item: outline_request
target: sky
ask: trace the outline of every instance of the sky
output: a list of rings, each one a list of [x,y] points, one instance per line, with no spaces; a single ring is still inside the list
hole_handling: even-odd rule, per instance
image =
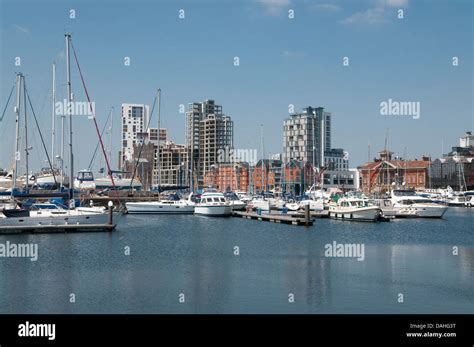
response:
[[[397,155],[414,159],[426,154],[436,158],[458,144],[458,138],[474,127],[473,96],[473,2],[469,0],[376,0],[331,1],[287,0],[101,1],[0,0],[0,113],[4,107],[17,72],[25,73],[27,86],[43,133],[50,149],[51,117],[51,63],[57,63],[57,100],[66,98],[64,34],[70,32],[91,98],[95,103],[98,124],[102,127],[112,106],[114,120],[112,165],[116,168],[121,139],[120,129],[121,103],[153,103],[157,88],[162,89],[161,126],[167,128],[170,139],[180,144],[185,142],[185,116],[179,113],[179,105],[212,98],[234,122],[234,147],[260,150],[260,124],[264,130],[264,156],[282,152],[282,125],[292,104],[297,112],[307,106],[320,106],[332,113],[332,147],[348,150],[350,167],[356,167],[368,160],[369,151],[372,157],[386,145]],[[76,117],[74,133],[75,168],[87,168],[97,141],[92,121],[86,117]],[[8,168],[11,163],[14,135],[14,114],[11,102],[0,126],[0,167]],[[388,100],[419,103],[421,112],[418,119],[408,115],[381,115],[380,103]],[[46,158],[36,129],[30,129],[30,142],[33,147],[30,166],[39,170]],[[77,102],[86,100],[76,67],[72,64],[72,88]],[[21,57],[21,66],[15,66],[15,57]],[[124,64],[125,56],[130,58],[130,66]],[[453,57],[457,57],[458,65],[453,67]],[[344,57],[348,57],[349,65],[343,65]],[[75,18],[70,18],[71,9],[75,10]],[[403,10],[403,18],[398,18],[399,10]],[[239,65],[235,67],[235,57],[239,57]],[[93,167],[102,165],[98,158]],[[183,9],[185,18],[178,18]]]

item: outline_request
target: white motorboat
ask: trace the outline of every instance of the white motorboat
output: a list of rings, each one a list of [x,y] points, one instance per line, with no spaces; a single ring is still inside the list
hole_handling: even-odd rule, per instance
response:
[[[283,209],[286,205],[286,203],[283,199],[279,198],[269,198],[270,205],[270,209],[274,209],[279,210]]]
[[[444,205],[436,203],[429,199],[416,195],[415,191],[407,190],[391,190],[391,199],[393,206],[397,211],[396,217],[409,217],[432,218],[442,218],[448,207]]]
[[[245,210],[247,203],[243,201],[234,193],[225,193],[224,196],[231,206],[233,211]]]
[[[381,208],[383,216],[389,218],[395,218],[397,215],[399,209],[393,207],[392,201],[389,199],[374,199],[369,201],[371,202],[371,203]]]
[[[17,226],[52,225],[73,225],[78,224],[82,225],[93,224],[106,224],[108,220],[108,214],[106,208],[94,207],[81,207],[70,210],[51,203],[43,203],[39,204],[33,204],[29,210],[13,209],[0,211],[0,226]]]
[[[271,203],[269,200],[262,197],[255,197],[257,198],[253,198],[247,205],[253,209],[257,210],[257,209],[265,211],[270,211],[271,207]]]
[[[240,200],[246,203],[247,203],[252,200],[252,196],[246,192],[241,191],[237,191],[236,194]]]
[[[376,221],[380,218],[382,213],[381,209],[377,206],[370,204],[368,200],[359,198],[344,198],[344,197],[335,202],[330,203],[329,208],[329,217],[336,219],[346,220],[353,221]]]
[[[138,202],[127,202],[126,206],[128,213],[133,214],[189,214],[194,213],[195,207],[195,203],[191,199],[192,193],[187,200],[179,199],[181,200],[164,200],[160,201]]]
[[[300,204],[299,204],[296,202],[286,202],[284,206],[286,208],[291,211],[296,211],[300,209]]]
[[[229,216],[232,212],[232,208],[229,202],[227,202],[223,194],[218,192],[209,191],[203,193],[198,203],[196,203],[194,213],[199,215],[216,216]]]
[[[129,189],[132,182],[131,178],[122,178],[121,176],[113,175],[113,183],[111,177],[94,178],[92,171],[88,170],[80,170],[74,182],[74,188],[82,190],[98,190],[113,189],[115,184],[115,189],[119,190],[124,189]],[[142,184],[135,178],[132,185],[132,190],[141,190]]]
[[[305,199],[300,201],[299,206],[300,208],[304,208],[306,206],[304,205],[309,205],[310,210],[313,211],[323,211],[324,209],[324,205],[322,199],[315,200],[311,199]]]
[[[447,202],[448,206],[453,207],[467,207],[470,200],[463,195],[465,194],[458,194],[451,197],[453,198],[447,199]]]
[[[43,169],[41,173],[37,175],[33,175],[32,177],[34,181],[34,185],[38,187],[39,188],[47,189],[55,186],[60,184],[67,185],[69,184],[69,181],[67,177],[63,177],[59,172],[52,173],[51,170],[47,170]]]

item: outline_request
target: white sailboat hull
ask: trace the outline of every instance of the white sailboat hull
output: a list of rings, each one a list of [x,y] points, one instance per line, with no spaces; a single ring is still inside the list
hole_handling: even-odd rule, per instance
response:
[[[29,217],[5,217],[0,211],[0,226],[27,226],[50,225],[58,226],[65,225],[77,225],[104,224],[108,222],[108,213],[99,213],[73,210],[71,211],[64,211],[51,213],[43,211],[31,212]]]
[[[195,207],[192,205],[185,203],[168,204],[164,204],[161,202],[127,202],[126,206],[128,213],[133,214],[190,214],[194,213]]]

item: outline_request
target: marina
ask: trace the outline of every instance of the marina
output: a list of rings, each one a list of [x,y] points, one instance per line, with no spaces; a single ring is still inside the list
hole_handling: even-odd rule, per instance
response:
[[[4,313],[174,313],[182,314],[199,313],[391,313],[471,313],[474,309],[474,261],[472,227],[474,209],[449,209],[443,219],[397,219],[384,224],[347,222],[328,218],[316,219],[313,226],[303,227],[244,219],[240,217],[226,218],[186,215],[139,215],[129,214],[118,217],[116,231],[109,233],[72,233],[9,235],[0,236],[0,242],[20,243],[25,242],[38,244],[38,259],[32,272],[30,259],[1,259],[0,276],[12,280],[0,282],[0,310]],[[365,244],[365,261],[348,258],[329,258],[325,256],[325,246],[334,242]],[[68,298],[71,292],[76,293],[77,303],[71,304]],[[398,292],[406,295],[404,304],[397,303]],[[288,293],[294,293],[295,303],[288,303]],[[179,303],[179,293],[185,294],[186,303]],[[453,246],[458,246],[458,255],[453,255]],[[124,247],[130,247],[130,256],[124,253]]]
[[[23,345],[146,345],[153,341],[181,341],[183,337],[223,343],[222,336],[269,345],[288,337],[293,345],[327,339],[334,345],[473,345],[474,301],[474,202],[473,43],[474,1],[359,0],[139,1],[62,1],[0,0],[0,83],[0,347]]]

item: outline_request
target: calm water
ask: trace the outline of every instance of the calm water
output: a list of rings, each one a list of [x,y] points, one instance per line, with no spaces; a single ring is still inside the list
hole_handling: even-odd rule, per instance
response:
[[[0,242],[38,243],[39,259],[35,263],[25,258],[0,258],[0,313],[474,313],[474,209],[451,209],[442,220],[395,220],[388,223],[360,223],[318,219],[313,227],[301,227],[245,220],[237,218],[212,218],[192,216],[121,216],[117,231],[112,233],[83,233],[77,234],[0,236]],[[334,241],[341,243],[363,243],[365,247],[365,261],[358,261],[354,258],[329,258],[324,256],[324,246]],[[70,293],[76,294],[76,304],[69,303]],[[404,293],[404,303],[397,303],[398,293]],[[459,256],[452,255],[453,246],[459,246]],[[178,303],[179,293],[185,294],[185,303]],[[293,292],[295,303],[288,303],[288,294]],[[239,246],[240,255],[234,255],[234,246]],[[130,255],[124,255],[126,246],[130,247]]]

